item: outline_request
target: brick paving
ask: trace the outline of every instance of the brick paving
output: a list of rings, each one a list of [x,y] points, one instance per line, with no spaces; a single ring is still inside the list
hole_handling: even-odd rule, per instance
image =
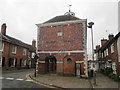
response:
[[[45,83],[49,85],[53,85],[64,88],[92,88],[92,87],[88,79],[84,79],[79,77],[71,76],[59,76],[55,74],[37,74],[37,75],[36,79],[35,76],[34,78],[32,74],[32,78],[37,80],[38,81]]]

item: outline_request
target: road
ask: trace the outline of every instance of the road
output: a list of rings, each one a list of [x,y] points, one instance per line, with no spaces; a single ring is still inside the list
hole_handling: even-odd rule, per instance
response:
[[[40,85],[36,84],[32,82],[26,78],[26,74],[33,73],[34,71],[34,69],[25,69],[27,70],[23,69],[25,70],[20,70],[10,71],[6,71],[2,73],[2,77],[0,77],[0,80],[2,80],[2,86],[3,90],[5,89],[3,88],[47,88]]]

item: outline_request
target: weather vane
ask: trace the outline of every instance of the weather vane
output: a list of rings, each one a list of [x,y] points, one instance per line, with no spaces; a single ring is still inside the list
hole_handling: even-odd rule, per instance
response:
[[[69,12],[67,12],[63,15],[68,15],[75,16],[75,13],[73,12],[71,12],[71,6],[73,5],[69,5]]]
[[[73,5],[69,5],[69,12],[71,12],[70,7]]]

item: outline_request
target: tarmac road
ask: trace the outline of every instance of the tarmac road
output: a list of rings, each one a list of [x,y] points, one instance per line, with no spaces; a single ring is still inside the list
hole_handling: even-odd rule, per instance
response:
[[[3,90],[5,89],[3,88],[8,88],[6,89],[11,88],[18,88],[16,89],[23,88],[27,88],[25,89],[30,88],[28,89],[33,88],[31,89],[36,88],[42,88],[40,89],[44,88],[48,88],[34,83],[32,82],[30,82],[32,81],[26,78],[26,74],[33,73],[34,71],[34,69],[25,69],[27,70],[23,69],[25,70],[18,70],[10,71],[6,71],[2,72],[2,77],[0,77],[0,80],[2,80],[2,86]]]

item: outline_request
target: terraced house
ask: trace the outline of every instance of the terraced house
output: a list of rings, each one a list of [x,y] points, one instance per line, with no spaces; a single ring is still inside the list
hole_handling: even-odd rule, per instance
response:
[[[97,60],[99,61],[99,67],[101,70],[105,70],[105,68],[110,67],[113,69],[113,74],[119,75],[120,77],[120,55],[119,57],[120,51],[120,47],[119,49],[120,45],[119,47],[120,39],[120,31],[114,38],[114,35],[110,35],[108,36],[109,40],[105,39],[102,39],[101,42],[101,48],[99,44],[98,46],[97,44],[96,49],[95,51],[97,56]]]
[[[81,19],[77,18],[73,12],[70,11],[61,16],[57,16],[41,24],[37,24],[38,30],[37,42],[38,46],[38,51],[37,51],[39,55],[38,70],[39,73],[55,73],[63,75],[73,75],[85,77],[87,76],[87,57],[86,59],[87,53],[86,43],[87,39],[87,19]]]
[[[30,56],[34,55],[35,51],[35,47],[34,47],[31,45],[25,43],[19,40],[14,38],[7,35],[6,34],[6,26],[7,28],[6,24],[3,24],[1,28],[0,39],[0,55],[1,53],[0,58],[0,66],[1,66],[3,70],[7,70],[18,69],[24,68],[33,67],[35,63],[34,62],[33,58]],[[33,41],[33,45],[36,46],[34,45],[35,41]]]

